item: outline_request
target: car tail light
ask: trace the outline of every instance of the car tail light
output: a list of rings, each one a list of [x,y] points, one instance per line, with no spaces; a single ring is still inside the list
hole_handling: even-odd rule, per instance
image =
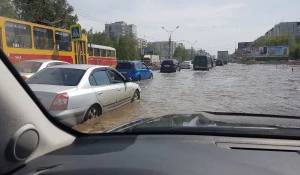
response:
[[[62,94],[58,94],[54,100],[51,106],[50,110],[53,111],[65,110],[67,109],[69,97],[67,93],[60,93]]]
[[[132,69],[135,70],[136,70],[136,67],[134,63],[132,65]]]

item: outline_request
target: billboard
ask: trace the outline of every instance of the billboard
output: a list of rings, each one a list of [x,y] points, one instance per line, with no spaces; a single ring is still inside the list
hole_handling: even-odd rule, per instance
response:
[[[254,47],[255,43],[254,45],[254,42],[239,42],[238,44],[238,48],[239,50],[250,47]]]
[[[289,47],[287,46],[269,46],[268,49],[268,55],[271,56],[288,56],[289,54]]]
[[[154,49],[141,49],[141,55],[154,55]]]
[[[289,46],[265,46],[261,47],[248,47],[244,48],[239,51],[240,54],[238,55],[244,58],[255,57],[288,57],[289,53]]]

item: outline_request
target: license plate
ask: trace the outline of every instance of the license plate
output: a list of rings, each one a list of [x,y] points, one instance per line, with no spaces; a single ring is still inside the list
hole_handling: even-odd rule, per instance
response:
[[[164,65],[164,67],[170,67],[170,65]]]
[[[122,74],[127,74],[127,72],[119,72]]]
[[[199,66],[195,66],[195,68],[201,68]]]

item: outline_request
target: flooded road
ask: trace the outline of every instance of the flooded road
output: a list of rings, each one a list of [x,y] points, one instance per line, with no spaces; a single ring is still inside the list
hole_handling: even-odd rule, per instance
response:
[[[139,82],[142,90],[141,99],[138,101],[124,106],[112,112],[99,117],[77,126],[73,128],[82,132],[89,132],[96,133],[103,132],[120,125],[140,118],[149,117],[157,117],[169,114],[182,113],[190,114],[200,111],[237,112],[288,115],[300,116],[300,67],[295,67],[293,73],[290,67],[286,67],[271,65],[251,65],[231,64],[221,67],[216,67],[209,71],[203,71],[183,70],[180,72],[168,74],[157,71],[153,71],[154,79]]]

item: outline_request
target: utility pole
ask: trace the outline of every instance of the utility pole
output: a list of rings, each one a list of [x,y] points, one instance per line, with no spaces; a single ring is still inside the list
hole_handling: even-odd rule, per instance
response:
[[[172,52],[171,51],[171,47],[172,43],[171,36],[179,27],[178,25],[175,30],[171,31],[166,30],[163,26],[162,28],[170,35],[169,38],[169,48],[168,52],[169,50],[168,55],[168,59],[171,59],[172,55],[171,57]]]
[[[196,39],[196,41],[192,43],[190,41],[186,41],[191,45],[191,58],[194,59],[192,58],[193,54],[193,47],[197,41]]]

